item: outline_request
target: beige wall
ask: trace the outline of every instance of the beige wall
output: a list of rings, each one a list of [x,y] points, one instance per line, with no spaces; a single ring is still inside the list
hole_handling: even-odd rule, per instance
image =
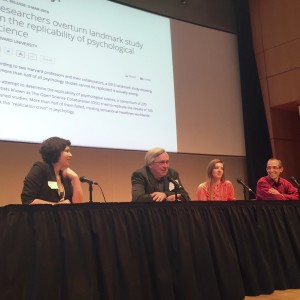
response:
[[[72,167],[80,176],[84,176],[98,182],[101,186],[108,202],[125,202],[131,200],[131,184],[130,179],[132,171],[142,166],[145,152],[139,151],[132,151],[101,149],[74,147],[71,148],[73,156]],[[0,164],[1,168],[0,177],[1,186],[0,199],[0,206],[11,204],[21,204],[20,195],[24,178],[34,162],[41,159],[38,151],[39,145],[33,144],[6,142],[0,142]],[[205,169],[207,164],[214,156],[187,154],[178,154],[170,153],[171,166],[179,171],[182,182],[192,198],[194,197],[197,186],[200,182],[205,180]],[[233,182],[236,192],[237,199],[243,199],[242,187],[235,182],[238,177],[245,179],[246,175],[245,157],[223,157],[226,168],[226,177]],[[94,202],[103,202],[102,194],[98,187],[94,185],[93,192],[93,198]],[[88,184],[83,184],[85,201],[89,200]]]
[[[288,177],[292,175],[299,179],[300,177],[300,118],[298,110],[300,103],[300,0],[249,0],[251,22],[254,48],[260,80],[268,124],[273,154],[274,156],[282,159],[285,167],[285,173]]]

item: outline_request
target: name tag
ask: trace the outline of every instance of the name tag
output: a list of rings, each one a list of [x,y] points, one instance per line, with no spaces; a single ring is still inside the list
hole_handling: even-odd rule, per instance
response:
[[[56,181],[48,181],[48,185],[50,188],[51,189],[58,189],[58,186]]]
[[[169,191],[173,191],[175,187],[173,183],[171,182],[169,182]]]

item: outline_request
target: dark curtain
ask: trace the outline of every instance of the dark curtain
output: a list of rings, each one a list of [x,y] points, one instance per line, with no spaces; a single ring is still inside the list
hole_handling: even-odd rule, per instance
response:
[[[11,205],[0,208],[0,300],[92,300],[96,299],[111,300],[137,299],[150,300],[197,300],[241,300],[246,295],[257,295],[263,293],[270,293],[275,289],[300,288],[300,205],[298,201],[238,201],[233,203],[223,202],[161,203],[117,203],[111,204],[89,203],[77,205],[67,205],[51,206],[45,205],[31,206]]]
[[[247,168],[248,184],[254,191],[256,188],[256,181],[262,176],[266,175],[266,163],[268,159],[272,157],[272,152],[267,124],[265,111],[263,101],[257,69],[253,48],[249,13],[248,0],[234,0],[236,16],[238,43],[240,71],[241,85],[244,127],[246,154]]]

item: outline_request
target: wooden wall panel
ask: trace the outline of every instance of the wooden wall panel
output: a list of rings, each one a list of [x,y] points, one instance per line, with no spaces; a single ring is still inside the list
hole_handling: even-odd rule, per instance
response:
[[[268,125],[273,154],[284,162],[286,176],[294,176],[299,179],[300,177],[300,118],[298,110],[300,103],[300,0],[290,0],[286,1],[278,0],[249,0],[250,15],[254,50],[260,79],[261,87]]]
[[[274,156],[282,160],[284,168],[284,171],[282,175],[285,178],[289,180],[290,176],[294,176],[299,182],[300,175],[299,177],[300,156],[299,158],[300,148],[300,142],[282,139],[275,139],[274,142],[276,151],[274,154]]]
[[[294,113],[290,111],[279,109],[271,109],[272,114],[272,118],[273,124],[272,124],[274,135],[275,133],[276,138],[288,140],[296,140],[298,139],[296,138],[300,136],[300,126],[295,126],[295,124],[298,124],[300,117],[298,116]]]
[[[274,107],[285,104],[290,103],[292,104],[299,100],[300,105],[300,68],[294,69],[268,78],[268,82],[270,101],[270,107]],[[294,106],[294,111],[297,112],[297,105]]]
[[[266,78],[262,78],[261,80],[260,78],[260,84],[263,98],[264,102],[265,112],[266,117],[269,131],[270,138],[272,139],[273,137],[272,121],[270,104],[269,101],[269,95],[268,82]]]
[[[300,67],[300,39],[297,39],[278,46],[268,50],[267,49],[265,53],[266,69],[267,76],[271,76],[285,72],[289,70],[293,70]]]
[[[266,50],[293,40],[300,38],[300,20],[299,16],[300,8],[300,0],[259,0],[259,10],[261,26],[264,49]],[[251,5],[252,0],[250,0]]]
[[[266,70],[265,54],[264,52],[260,52],[255,55],[256,61],[259,77],[260,78],[265,78],[267,77]]]
[[[72,159],[71,166],[80,176],[84,176],[98,182],[101,186],[108,202],[127,202],[131,201],[131,175],[133,171],[143,166],[145,151],[134,151],[103,149],[76,147],[71,147]],[[40,156],[38,151],[39,145],[35,144],[4,142],[0,142],[0,163],[1,167],[0,178],[1,185],[0,194],[0,206],[11,204],[21,204],[20,196],[24,178],[34,162],[40,160]],[[191,198],[195,199],[195,195],[196,189],[199,183],[205,180],[207,163],[216,156],[178,153],[170,153],[170,158],[171,166],[179,171],[181,179]],[[246,164],[245,157],[217,156],[224,161],[226,168],[226,178],[232,181],[236,191],[236,197],[243,200],[243,194],[242,187],[236,181],[237,178],[243,178],[247,183],[246,172]],[[97,186],[93,186],[93,198],[94,202],[103,202],[103,198],[100,190]],[[89,185],[83,182],[84,196],[85,201],[89,201]]]

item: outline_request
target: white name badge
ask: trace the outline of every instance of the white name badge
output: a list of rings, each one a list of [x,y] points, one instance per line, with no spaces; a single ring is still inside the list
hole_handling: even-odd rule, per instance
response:
[[[173,183],[171,182],[169,182],[169,191],[173,191],[175,187]]]
[[[52,189],[58,189],[58,186],[56,181],[48,181],[48,186]]]

